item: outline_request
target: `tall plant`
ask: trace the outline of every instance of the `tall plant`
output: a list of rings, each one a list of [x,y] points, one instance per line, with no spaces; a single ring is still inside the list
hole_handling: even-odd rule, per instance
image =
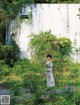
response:
[[[53,58],[60,57],[58,58],[62,57],[61,58],[65,56],[69,56],[69,55],[71,52],[71,43],[70,39],[62,37],[60,38],[58,38],[54,35],[50,33],[52,32],[41,32],[41,33],[37,35],[33,34],[31,36],[30,46],[32,50],[32,58],[35,57],[35,59],[39,60],[40,62],[40,59],[42,63],[42,61],[46,56],[49,52],[51,54],[55,57]]]

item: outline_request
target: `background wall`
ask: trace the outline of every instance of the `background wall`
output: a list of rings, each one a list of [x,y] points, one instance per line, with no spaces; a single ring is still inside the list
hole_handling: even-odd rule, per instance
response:
[[[28,36],[32,33],[38,34],[40,31],[44,31],[43,32],[51,30],[51,34],[52,33],[58,37],[61,37],[62,36],[70,38],[72,41],[73,43],[75,38],[77,40],[77,44],[76,47],[79,47],[80,45],[79,46],[80,38],[80,23],[79,16],[76,15],[80,13],[79,12],[78,8],[80,8],[80,4],[37,4],[35,5],[31,5],[32,11],[32,21],[31,25],[28,21],[28,19],[24,19],[20,26],[20,27],[17,34],[16,35],[15,39],[16,39],[21,50],[21,56],[22,58],[26,58],[28,57],[30,58],[29,46],[28,45],[29,41],[29,37]],[[22,13],[23,14],[28,14],[28,13],[30,10],[30,6],[27,6],[26,4],[25,9],[23,6]],[[75,46],[74,43],[73,46]],[[78,54],[79,57],[78,58],[80,57]]]

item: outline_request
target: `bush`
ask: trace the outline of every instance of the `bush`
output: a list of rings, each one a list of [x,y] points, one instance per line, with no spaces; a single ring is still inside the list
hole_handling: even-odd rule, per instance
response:
[[[9,75],[11,71],[10,72],[9,66],[5,64],[4,60],[0,60],[0,80],[4,78]]]
[[[0,44],[0,59],[3,60],[4,58],[5,63],[9,65],[11,68],[13,66],[15,61],[17,61],[17,60],[19,57],[19,49],[15,42],[14,43],[14,40],[12,44],[8,46]]]
[[[2,53],[0,55],[0,59],[4,59],[1,61],[0,62],[0,70],[1,68],[0,74],[1,80],[6,80],[2,83],[9,85],[11,90],[11,105],[52,105],[73,105],[73,104],[75,100],[76,105],[80,104],[79,103],[79,99],[80,93],[78,88],[79,84],[76,83],[80,81],[80,64],[76,63],[74,64],[70,59],[71,46],[71,42],[69,39],[65,38],[57,38],[49,32],[44,32],[46,33],[42,33],[39,35],[32,35],[31,44],[32,52],[34,49],[34,53],[32,55],[33,59],[31,60],[25,59],[21,60],[17,58],[19,57],[14,55],[16,55],[18,50],[17,47],[18,46],[14,47],[12,45],[13,41],[10,46],[5,46],[1,45],[0,48],[2,49],[0,49]],[[53,68],[56,85],[57,86],[47,89],[46,88],[46,82],[45,69],[46,55],[49,53],[51,53],[53,57],[54,68]],[[21,90],[22,88],[31,90],[30,91],[29,94],[25,92],[26,93],[21,92]],[[14,65],[12,68],[11,64],[11,59]],[[75,92],[74,90],[75,88]]]
[[[39,62],[39,65],[40,63],[42,67],[46,59],[46,56],[49,52],[53,57],[54,58],[62,58],[60,59],[64,58],[65,59],[70,55],[71,51],[71,43],[70,39],[62,37],[60,38],[58,38],[54,35],[49,32],[41,32],[41,33],[37,35],[33,34],[31,36],[30,46],[32,50],[31,49],[32,53],[31,52],[32,56],[32,58],[36,61],[34,62]]]

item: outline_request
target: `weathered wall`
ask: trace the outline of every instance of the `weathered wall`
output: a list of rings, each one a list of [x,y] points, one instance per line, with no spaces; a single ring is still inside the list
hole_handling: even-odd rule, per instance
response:
[[[78,8],[80,8],[80,4],[67,4],[69,5],[65,4],[38,4],[35,6],[36,5],[32,5],[32,13],[33,15],[32,20],[32,24],[29,24],[27,19],[24,19],[24,20],[21,24],[20,30],[17,31],[19,31],[17,35],[16,36],[16,37],[19,36],[18,38],[19,44],[20,49],[21,47],[21,55],[22,59],[24,56],[24,58],[28,56],[28,57],[30,56],[28,51],[29,51],[28,45],[29,41],[28,35],[30,35],[32,33],[36,33],[36,34],[40,32],[41,31],[47,31],[51,30],[52,33],[57,36],[60,37],[60,36],[69,37],[72,41],[73,42],[75,38],[77,41],[77,46],[79,46],[80,36],[80,21],[78,16],[76,15],[79,13]],[[26,6],[25,9],[24,11],[23,9],[23,14],[27,14],[27,10],[30,10],[30,8]]]

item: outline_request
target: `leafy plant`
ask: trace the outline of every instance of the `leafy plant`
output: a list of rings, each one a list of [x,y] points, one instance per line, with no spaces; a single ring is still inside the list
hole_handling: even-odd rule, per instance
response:
[[[0,58],[1,60],[4,59],[5,63],[9,65],[9,66],[13,66],[15,61],[19,58],[19,49],[15,42],[13,40],[12,45],[8,46],[0,44]]]

